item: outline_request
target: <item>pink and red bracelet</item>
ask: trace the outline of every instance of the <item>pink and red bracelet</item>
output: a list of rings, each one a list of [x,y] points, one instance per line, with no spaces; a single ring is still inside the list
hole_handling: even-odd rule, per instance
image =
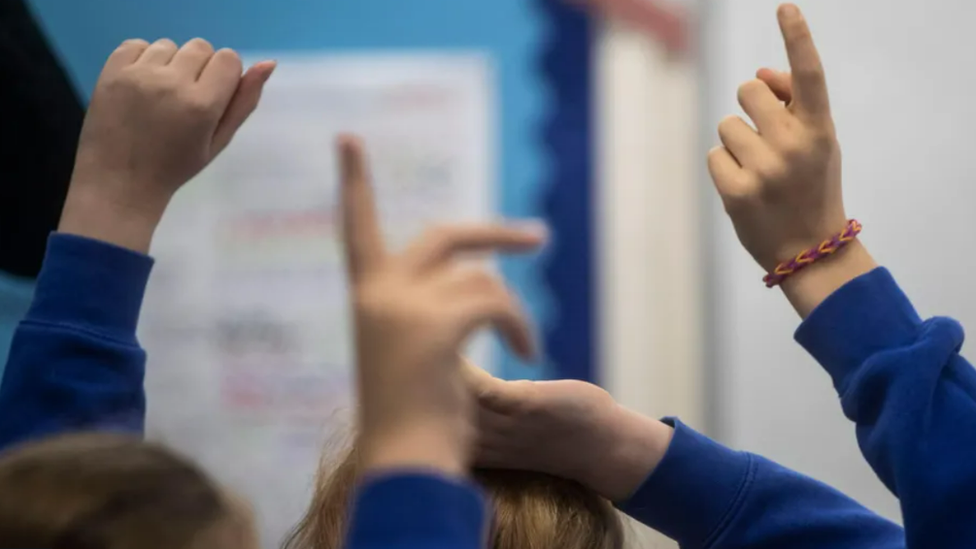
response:
[[[768,288],[772,288],[782,283],[785,279],[817,261],[836,253],[855,240],[862,229],[862,225],[857,220],[851,219],[847,224],[843,231],[829,239],[823,241],[817,246],[807,249],[788,261],[781,263],[770,273],[765,276],[763,280]]]

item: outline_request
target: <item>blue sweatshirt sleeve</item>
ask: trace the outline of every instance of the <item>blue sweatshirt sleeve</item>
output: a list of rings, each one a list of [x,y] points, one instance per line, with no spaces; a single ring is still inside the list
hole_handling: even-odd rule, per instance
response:
[[[144,424],[145,402],[143,383],[146,355],[136,340],[136,325],[153,260],[147,256],[102,242],[65,234],[53,234],[49,239],[47,252],[30,309],[14,334],[0,392],[0,448],[42,436],[72,430],[116,430],[141,432]]]
[[[823,302],[799,328],[795,337],[831,375],[846,416],[856,423],[856,433],[862,452],[885,485],[899,497],[909,548],[936,547],[943,549],[976,547],[976,370],[958,354],[965,338],[960,324],[948,318],[934,318],[923,322],[887,270],[879,268],[848,283]]]
[[[675,427],[673,439],[662,461],[631,498],[618,507],[627,514],[678,542],[683,549],[784,548],[809,549],[899,549],[905,547],[904,531],[897,525],[880,517],[834,489],[756,455],[731,450],[694,431],[676,420],[665,420]]]
[[[471,484],[422,473],[405,473],[379,476],[365,480],[353,501],[346,549],[482,549],[487,538],[487,507],[482,494]]]

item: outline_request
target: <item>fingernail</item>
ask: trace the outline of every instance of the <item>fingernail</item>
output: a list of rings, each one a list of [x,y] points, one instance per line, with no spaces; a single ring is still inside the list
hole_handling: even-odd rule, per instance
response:
[[[787,3],[789,4],[784,4],[780,7],[780,11],[781,15],[788,17],[794,17],[800,14],[799,9],[795,4]]]
[[[272,60],[271,62],[270,60],[271,66],[266,72],[263,77],[263,81],[267,81],[275,71],[277,67],[277,61]]]

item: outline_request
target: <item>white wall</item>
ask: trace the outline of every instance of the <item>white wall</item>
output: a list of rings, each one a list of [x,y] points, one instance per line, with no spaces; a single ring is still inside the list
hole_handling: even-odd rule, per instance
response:
[[[952,315],[968,326],[976,326],[976,291],[971,290],[976,257],[969,252],[976,244],[976,173],[972,168],[976,121],[976,45],[972,30],[976,15],[976,3],[959,0],[916,1],[898,0],[801,0],[824,59],[845,160],[844,179],[848,214],[864,222],[863,240],[880,262],[890,268],[923,313]],[[712,363],[717,435],[726,442],[765,455],[831,483],[892,518],[898,517],[898,506],[864,463],[856,446],[852,426],[843,418],[829,379],[791,339],[798,320],[779,292],[764,290],[761,272],[740,248],[720,208],[712,200],[714,265],[711,309],[713,332]],[[736,87],[762,65],[786,66],[775,18],[776,0],[713,0],[704,5],[707,77],[705,115],[708,143],[718,142],[713,129],[723,115],[737,111]]]
[[[602,384],[623,404],[650,416],[676,415],[700,429],[705,421],[703,370],[703,306],[700,288],[706,283],[700,265],[701,222],[701,189],[697,182],[698,105],[697,70],[691,59],[671,56],[660,43],[622,22],[610,22],[601,30],[595,54],[597,70],[598,186],[600,298]],[[634,522],[629,547],[663,549],[676,545]]]
[[[601,330],[601,383],[622,403],[647,415],[678,415],[700,429],[704,422],[702,366],[702,308],[700,287],[706,282],[699,266],[701,234],[699,186],[695,184],[698,134],[696,69],[692,63],[671,57],[659,43],[625,25],[609,24],[601,35],[597,50],[599,151],[598,174]]]

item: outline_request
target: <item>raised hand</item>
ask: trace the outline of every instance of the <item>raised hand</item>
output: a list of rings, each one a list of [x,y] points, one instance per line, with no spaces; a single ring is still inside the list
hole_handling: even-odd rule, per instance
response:
[[[374,469],[422,467],[462,476],[468,472],[475,437],[470,394],[463,381],[459,352],[471,334],[486,325],[496,328],[516,352],[529,359],[535,351],[529,322],[518,301],[501,280],[485,270],[461,265],[457,256],[474,252],[525,252],[537,248],[545,238],[540,230],[491,225],[454,226],[433,230],[415,241],[402,254],[388,254],[382,238],[362,145],[348,136],[339,141],[344,239],[354,305],[355,345],[359,393],[359,427],[365,468]]]
[[[824,70],[805,18],[796,6],[788,4],[779,7],[778,16],[792,71],[792,75],[764,69],[758,73],[758,78],[742,84],[738,92],[739,103],[755,125],[755,129],[738,116],[729,116],[718,125],[721,145],[710,152],[708,158],[709,170],[741,242],[763,269],[770,272],[780,263],[840,232],[847,220],[843,201],[841,179],[841,152],[836,136]],[[860,275],[875,265],[859,245],[855,244],[831,259],[819,263],[784,282],[784,289],[802,315],[833,290],[841,277],[836,277],[828,284],[818,284],[817,296],[800,297],[790,291],[832,262],[851,254],[862,254],[853,271]]]
[[[94,91],[81,134],[75,168],[60,230],[97,238],[146,252],[154,229],[173,194],[185,183],[203,169],[229,142],[257,105],[264,85],[276,66],[270,61],[258,63],[242,75],[241,59],[232,49],[216,50],[205,40],[195,38],[179,48],[171,40],[163,39],[150,44],[141,40],[129,40],[118,47],[107,60]]]

